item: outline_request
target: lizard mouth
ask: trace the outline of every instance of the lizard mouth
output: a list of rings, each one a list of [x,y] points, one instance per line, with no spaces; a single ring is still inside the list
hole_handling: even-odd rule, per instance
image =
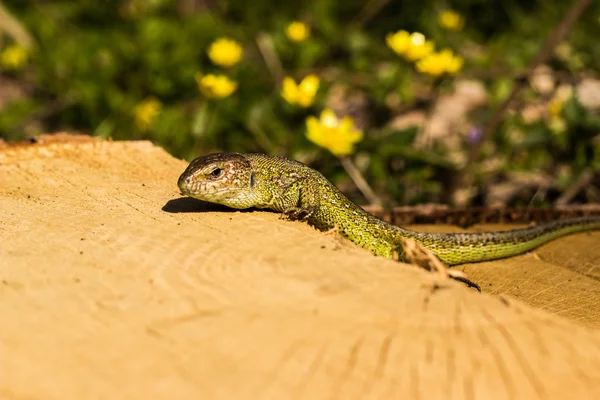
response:
[[[231,188],[225,187],[215,187],[207,186],[207,184],[200,182],[190,182],[188,178],[182,176],[178,182],[178,186],[181,194],[185,196],[196,198],[207,201],[207,199],[217,196],[221,195],[223,193],[233,193],[237,191]]]
[[[179,178],[177,183],[180,190],[180,193],[184,195],[188,195],[192,194],[193,186],[194,186],[193,182],[191,182],[192,177],[183,173]]]

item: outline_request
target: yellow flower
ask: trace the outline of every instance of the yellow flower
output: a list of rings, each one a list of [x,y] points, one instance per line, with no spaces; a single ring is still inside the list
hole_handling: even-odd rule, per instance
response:
[[[200,90],[206,97],[213,98],[224,98],[230,96],[237,88],[238,84],[224,75],[217,75],[211,74],[203,75],[196,72],[195,79]]]
[[[281,96],[290,104],[297,104],[302,107],[306,108],[312,105],[315,96],[319,88],[320,80],[316,75],[307,75],[298,85],[292,77],[285,77],[282,84]]]
[[[424,35],[418,32],[411,33],[401,30],[397,32],[386,36],[386,43],[395,53],[411,61],[416,61],[428,55],[433,52],[434,48],[433,42],[426,40]]]
[[[230,67],[236,64],[241,60],[243,52],[239,43],[234,40],[226,38],[221,38],[214,41],[208,48],[208,56],[213,63],[222,67]]]
[[[318,145],[327,149],[335,155],[340,156],[351,154],[354,150],[354,143],[359,142],[363,137],[363,133],[354,127],[354,121],[349,117],[345,117],[340,120],[331,109],[325,109],[321,114],[319,119],[313,116],[306,118],[306,124],[307,128],[306,135],[309,140]]]
[[[397,32],[392,34],[391,33],[386,36],[386,43],[395,53],[399,55],[403,55],[407,50],[409,46],[410,42],[410,33],[404,30],[401,30]]]
[[[561,115],[564,103],[564,100],[559,99],[555,97],[548,104],[548,110],[551,117],[556,118],[561,117]]]
[[[464,25],[464,18],[458,13],[451,10],[447,10],[439,15],[438,19],[438,23],[445,29],[453,31],[457,31],[461,29]]]
[[[417,62],[416,69],[420,72],[436,77],[441,76],[445,74],[454,75],[459,72],[462,67],[463,63],[462,57],[454,55],[451,50],[445,49],[439,52],[431,54]]]
[[[162,107],[162,103],[157,99],[153,97],[150,97],[145,99],[135,107],[134,112],[134,117],[136,126],[141,130],[147,130],[152,124],[156,118],[160,114]]]
[[[10,45],[5,48],[0,54],[0,65],[8,70],[16,70],[20,69],[27,63],[28,57],[28,53],[26,49],[18,45]]]
[[[291,40],[295,42],[301,42],[308,38],[311,32],[309,27],[305,23],[298,21],[294,21],[288,25],[285,31],[286,36]]]

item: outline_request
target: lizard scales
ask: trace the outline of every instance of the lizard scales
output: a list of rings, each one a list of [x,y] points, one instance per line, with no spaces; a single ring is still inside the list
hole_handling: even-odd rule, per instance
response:
[[[339,233],[358,245],[371,251],[376,255],[392,259],[396,251],[401,254],[400,238],[413,239],[430,250],[446,264],[451,265],[497,259],[521,254],[558,237],[577,232],[600,229],[600,217],[583,217],[563,219],[526,228],[506,231],[479,233],[425,233],[408,230],[388,223],[368,213],[351,201],[319,172],[301,163],[286,158],[255,153],[246,154],[234,153],[216,153],[194,159],[177,181],[182,194],[208,202],[220,204],[237,209],[255,208],[272,210],[284,213],[291,219],[307,220],[310,224],[321,230],[337,228]]]

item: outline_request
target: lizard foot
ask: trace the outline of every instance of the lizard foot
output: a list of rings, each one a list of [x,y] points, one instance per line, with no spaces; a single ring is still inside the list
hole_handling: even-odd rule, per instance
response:
[[[308,207],[304,208],[300,207],[294,207],[284,211],[281,217],[293,221],[306,221],[315,211],[315,207]]]

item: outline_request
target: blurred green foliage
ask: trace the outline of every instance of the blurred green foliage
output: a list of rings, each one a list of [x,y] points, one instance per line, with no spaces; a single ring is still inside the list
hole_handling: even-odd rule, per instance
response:
[[[150,139],[178,157],[189,158],[213,151],[255,151],[289,156],[314,165],[348,192],[356,192],[336,157],[306,140],[306,117],[320,114],[325,107],[352,118],[365,135],[351,158],[386,204],[447,201],[453,178],[464,164],[467,152],[477,140],[495,108],[510,94],[516,78],[522,75],[548,36],[572,5],[572,1],[478,0],[455,0],[450,5],[464,20],[464,28],[452,31],[439,25],[439,15],[450,8],[449,1],[323,0],[284,3],[271,0],[147,0],[79,1],[6,0],[1,3],[34,39],[23,64],[9,52],[6,56],[17,64],[0,69],[0,93],[9,84],[18,88],[17,95],[0,100],[0,139],[17,140],[56,130],[77,131],[114,139]],[[600,33],[600,2],[593,2],[552,56],[546,70],[550,83],[529,84],[494,136],[481,147],[481,161],[469,172],[476,176],[475,201],[486,201],[486,187],[515,171],[530,171],[555,177],[557,191],[561,191],[585,169],[600,169],[600,105],[584,105],[576,95],[583,78],[596,79],[600,68],[600,46],[595,45]],[[386,46],[386,35],[401,29],[421,33],[439,49],[450,48],[465,60],[459,75],[437,79],[420,73]],[[297,80],[314,73],[321,83],[313,103],[306,109],[289,104],[280,96],[282,78],[289,75]],[[213,65],[206,52],[212,42],[221,37],[234,38],[243,48],[243,60],[228,69]],[[210,99],[200,93],[195,77],[212,73],[225,75],[239,84],[233,94],[221,99]],[[475,82],[482,91],[483,100],[443,114],[442,99],[460,102],[459,82]],[[292,21],[303,21],[312,29],[309,37],[299,43],[289,39],[284,31]],[[0,52],[21,43],[7,31],[0,38]],[[432,122],[451,121],[439,133],[426,136]],[[582,201],[598,201],[598,189],[584,193]],[[573,88],[567,95],[557,97],[558,88]],[[535,106],[537,115],[527,116],[526,108]],[[528,201],[526,196],[513,201]]]

